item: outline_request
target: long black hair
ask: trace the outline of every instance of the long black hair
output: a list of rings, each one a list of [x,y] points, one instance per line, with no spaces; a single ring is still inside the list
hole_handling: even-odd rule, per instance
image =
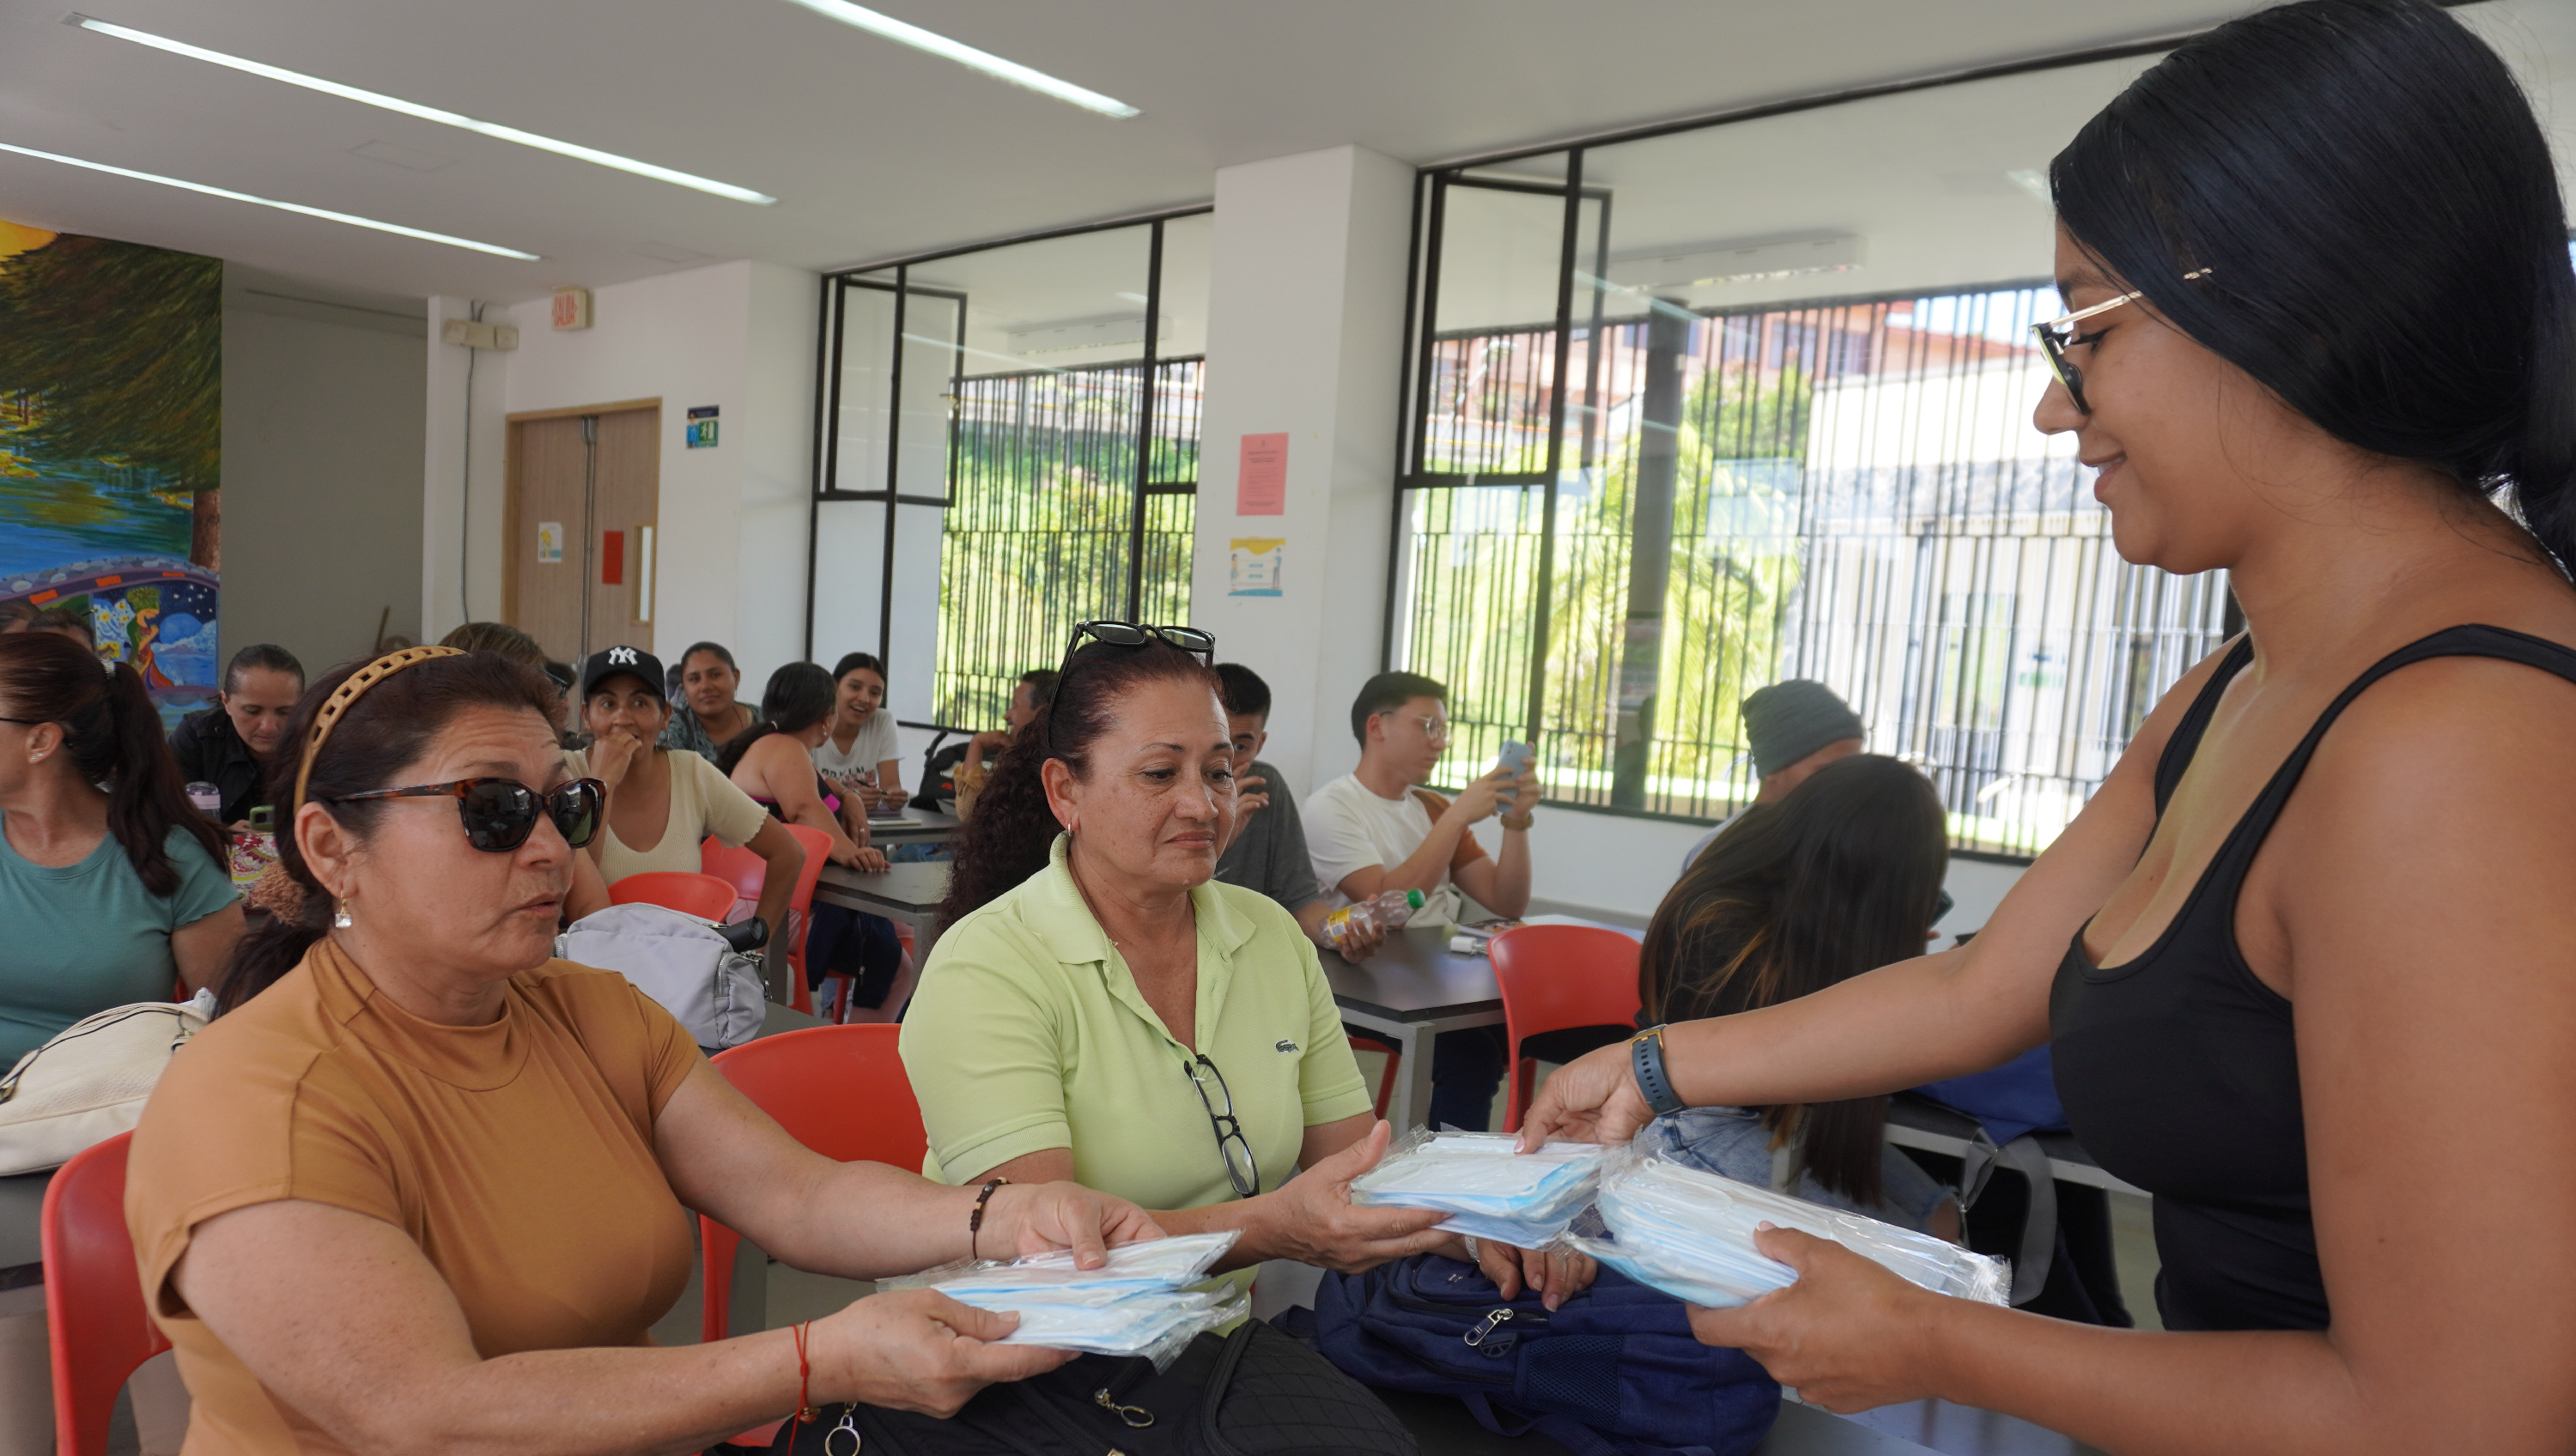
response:
[[[791,662],[776,669],[766,684],[761,701],[762,719],[720,746],[717,767],[729,776],[752,745],[774,732],[800,732],[831,717],[835,704],[835,678],[814,662]]]
[[[2357,448],[2438,468],[2465,491],[2505,501],[2564,570],[2576,556],[2576,276],[2571,276],[2566,217],[2549,146],[2511,70],[2451,15],[2424,0],[2310,0],[2257,11],[2179,46],[2091,119],[2049,167],[2054,205],[2075,242],[2188,336],[2240,368],[2318,426]]]
[[[49,632],[22,632],[0,636],[0,715],[35,723],[58,723],[65,732],[63,751],[83,782],[107,787],[107,826],[149,894],[167,897],[180,887],[180,874],[166,851],[171,831],[181,830],[202,845],[219,867],[229,858],[221,833],[188,801],[183,778],[167,746],[158,713],[140,676],[132,666],[118,662],[102,673],[100,660],[63,636]]]
[[[1946,816],[1933,786],[1916,769],[1888,756],[1860,754],[1825,765],[1774,804],[1754,806],[1704,851],[1659,905],[1640,950],[1639,992],[1649,1020],[1659,1022],[1735,1014],[1802,997],[1879,966],[1923,954],[1938,907],[1947,860]],[[1803,1129],[1803,1163],[1825,1187],[1865,1204],[1879,1201],[1886,1098],[1877,1096],[1804,1106],[1773,1106],[1763,1111],[1777,1141]]]
[[[1090,776],[1092,746],[1116,725],[1120,704],[1134,689],[1150,681],[1175,680],[1204,685],[1214,700],[1222,693],[1218,677],[1198,657],[1153,637],[1139,646],[1087,642],[1068,659],[1036,717],[1017,733],[993,767],[955,844],[947,894],[938,913],[943,929],[1017,886],[1047,866],[1059,825],[1046,797],[1041,768],[1050,758],[1064,761],[1078,780]]]
[[[494,650],[475,650],[462,656],[425,659],[387,677],[361,693],[342,714],[314,759],[305,798],[318,801],[400,785],[403,770],[429,757],[439,737],[458,714],[473,707],[527,708],[552,725],[552,706],[558,695],[542,674]],[[294,828],[296,778],[316,715],[349,677],[374,659],[359,658],[337,665],[309,686],[296,705],[280,750],[266,767],[269,795],[290,817],[277,828],[278,865],[303,894],[291,904],[259,900],[272,916],[240,939],[216,989],[219,1015],[238,1008],[294,969],[314,943],[327,933],[330,898],[304,859]],[[331,817],[363,844],[391,801],[363,800],[329,805]]]

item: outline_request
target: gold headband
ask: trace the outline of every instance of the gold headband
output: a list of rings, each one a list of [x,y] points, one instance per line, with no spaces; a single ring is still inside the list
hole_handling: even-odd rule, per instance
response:
[[[290,824],[295,811],[305,802],[308,783],[317,755],[330,733],[357,698],[375,684],[408,667],[427,660],[467,655],[458,649],[432,646],[406,648],[384,655],[350,675],[333,693],[316,715],[302,757],[288,816]]]

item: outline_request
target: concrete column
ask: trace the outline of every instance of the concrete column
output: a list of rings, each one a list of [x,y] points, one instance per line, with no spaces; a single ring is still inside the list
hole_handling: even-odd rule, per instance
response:
[[[1380,154],[1349,146],[1222,168],[1216,178],[1204,412],[1195,546],[1192,621],[1216,635],[1220,658],[1250,665],[1275,694],[1267,758],[1300,797],[1357,763],[1347,710],[1360,685],[1379,669],[1391,514],[1413,169]],[[1287,434],[1285,513],[1245,517],[1236,511],[1242,437]],[[1279,596],[1229,596],[1230,542],[1237,538],[1284,540]]]

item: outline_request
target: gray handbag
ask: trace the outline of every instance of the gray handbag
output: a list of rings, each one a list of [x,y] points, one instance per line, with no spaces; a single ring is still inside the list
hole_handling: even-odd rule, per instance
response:
[[[619,972],[676,1018],[708,1054],[749,1042],[760,1032],[767,1010],[766,984],[760,962],[736,948],[743,926],[718,927],[712,922],[658,905],[639,903],[612,906],[577,921],[557,937],[556,956],[575,963]]]

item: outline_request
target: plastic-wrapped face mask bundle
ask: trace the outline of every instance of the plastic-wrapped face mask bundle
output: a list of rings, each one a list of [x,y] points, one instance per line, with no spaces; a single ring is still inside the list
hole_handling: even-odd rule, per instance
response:
[[[1218,1292],[1189,1290],[1239,1239],[1236,1230],[1127,1244],[1109,1250],[1106,1265],[1094,1270],[1078,1270],[1069,1251],[1037,1255],[1012,1263],[958,1263],[879,1283],[882,1290],[928,1287],[970,1306],[1020,1314],[1020,1324],[1003,1342],[1124,1356],[1147,1355],[1163,1366],[1196,1335],[1246,1315],[1247,1301]]]
[[[2000,1305],[2008,1303],[2009,1263],[1962,1249],[1934,1237],[1686,1167],[1651,1155],[1642,1136],[1637,1145],[1613,1152],[1604,1163],[1596,1204],[1605,1239],[1585,1227],[1568,1236],[1568,1243],[1633,1279],[1695,1304],[1728,1308],[1795,1282],[1796,1271],[1759,1253],[1753,1237],[1762,1222],[1832,1240],[1937,1293]]]
[[[1506,1134],[1434,1133],[1419,1129],[1396,1144],[1378,1166],[1352,1183],[1352,1201],[1358,1205],[1430,1209],[1450,1213],[1439,1229],[1525,1248],[1538,1248],[1555,1239],[1592,1199],[1605,1149],[1590,1143],[1552,1142],[1527,1155],[1516,1154],[1517,1137]]]

